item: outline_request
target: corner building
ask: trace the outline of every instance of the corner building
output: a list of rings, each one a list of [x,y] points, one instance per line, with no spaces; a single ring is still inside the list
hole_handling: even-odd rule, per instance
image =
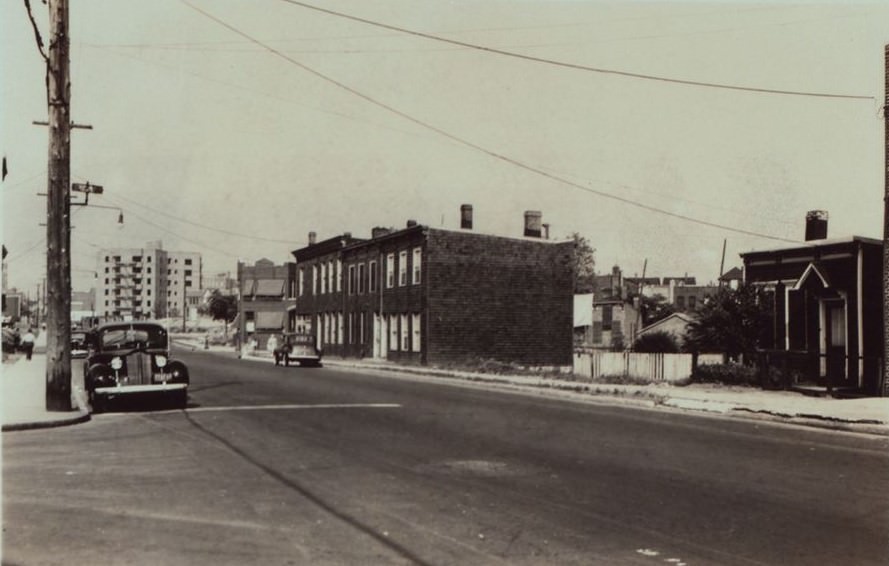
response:
[[[574,242],[557,242],[536,237],[514,238],[482,234],[468,230],[447,230],[410,223],[402,230],[375,228],[369,240],[359,240],[347,235],[315,244],[311,233],[309,246],[293,252],[296,258],[300,293],[297,298],[297,326],[314,333],[325,354],[354,358],[370,358],[418,364],[446,364],[494,360],[531,366],[563,366],[572,364],[573,268]]]

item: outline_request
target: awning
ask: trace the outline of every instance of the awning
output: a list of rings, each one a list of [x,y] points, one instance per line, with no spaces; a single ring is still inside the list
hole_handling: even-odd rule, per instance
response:
[[[251,279],[244,281],[241,291],[242,296],[249,296],[253,295],[253,291],[255,286],[255,281]]]
[[[255,328],[258,330],[268,330],[270,329],[279,330],[283,329],[284,313],[277,311],[270,312],[255,312]]]
[[[278,297],[283,296],[285,280],[281,279],[256,279],[256,285],[254,289],[253,295],[258,296],[276,296]]]

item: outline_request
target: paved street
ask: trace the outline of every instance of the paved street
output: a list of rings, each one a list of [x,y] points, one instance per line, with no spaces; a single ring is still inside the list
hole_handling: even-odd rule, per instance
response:
[[[193,375],[189,410],[97,414],[90,423],[64,428],[3,434],[3,564],[720,564],[885,564],[889,558],[888,439],[875,437],[634,408],[596,405],[332,369],[286,368],[197,351],[186,356]]]

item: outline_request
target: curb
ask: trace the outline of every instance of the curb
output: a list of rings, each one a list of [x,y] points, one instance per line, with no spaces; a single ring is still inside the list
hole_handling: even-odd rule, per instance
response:
[[[6,424],[2,426],[2,432],[7,432],[53,428],[68,426],[90,421],[91,417],[91,413],[78,412],[77,416],[44,421],[36,421]]]

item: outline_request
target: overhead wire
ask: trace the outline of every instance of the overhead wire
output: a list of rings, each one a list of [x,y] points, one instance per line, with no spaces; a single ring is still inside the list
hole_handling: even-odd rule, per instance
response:
[[[292,240],[285,240],[261,237],[232,231],[219,228],[200,223],[170,214],[161,210],[151,207],[121,195],[116,195],[116,197],[109,199],[113,203],[114,198],[119,198],[129,203],[140,207],[152,212],[183,223],[193,226],[223,234],[260,241],[264,241],[274,243],[278,243],[294,245],[302,245],[306,242],[296,242]]]
[[[487,46],[461,41],[372,20],[294,0],[278,0],[285,3],[388,30],[458,46],[514,58],[566,68],[590,72],[620,76],[638,79],[709,88],[751,92],[765,94],[876,101],[876,96],[831,93],[777,89],[682,79],[578,64],[513,52]]]
[[[403,112],[319,71],[296,60],[277,49],[266,44],[232,25],[185,0],[179,0],[198,13],[240,36],[262,47],[271,53],[321,79],[401,118],[437,133],[460,144],[522,169],[571,187],[648,211],[705,226],[744,235],[785,242],[798,243],[798,240],[781,237],[709,221],[670,211],[606,192],[587,187],[543,170],[484,147]]]

